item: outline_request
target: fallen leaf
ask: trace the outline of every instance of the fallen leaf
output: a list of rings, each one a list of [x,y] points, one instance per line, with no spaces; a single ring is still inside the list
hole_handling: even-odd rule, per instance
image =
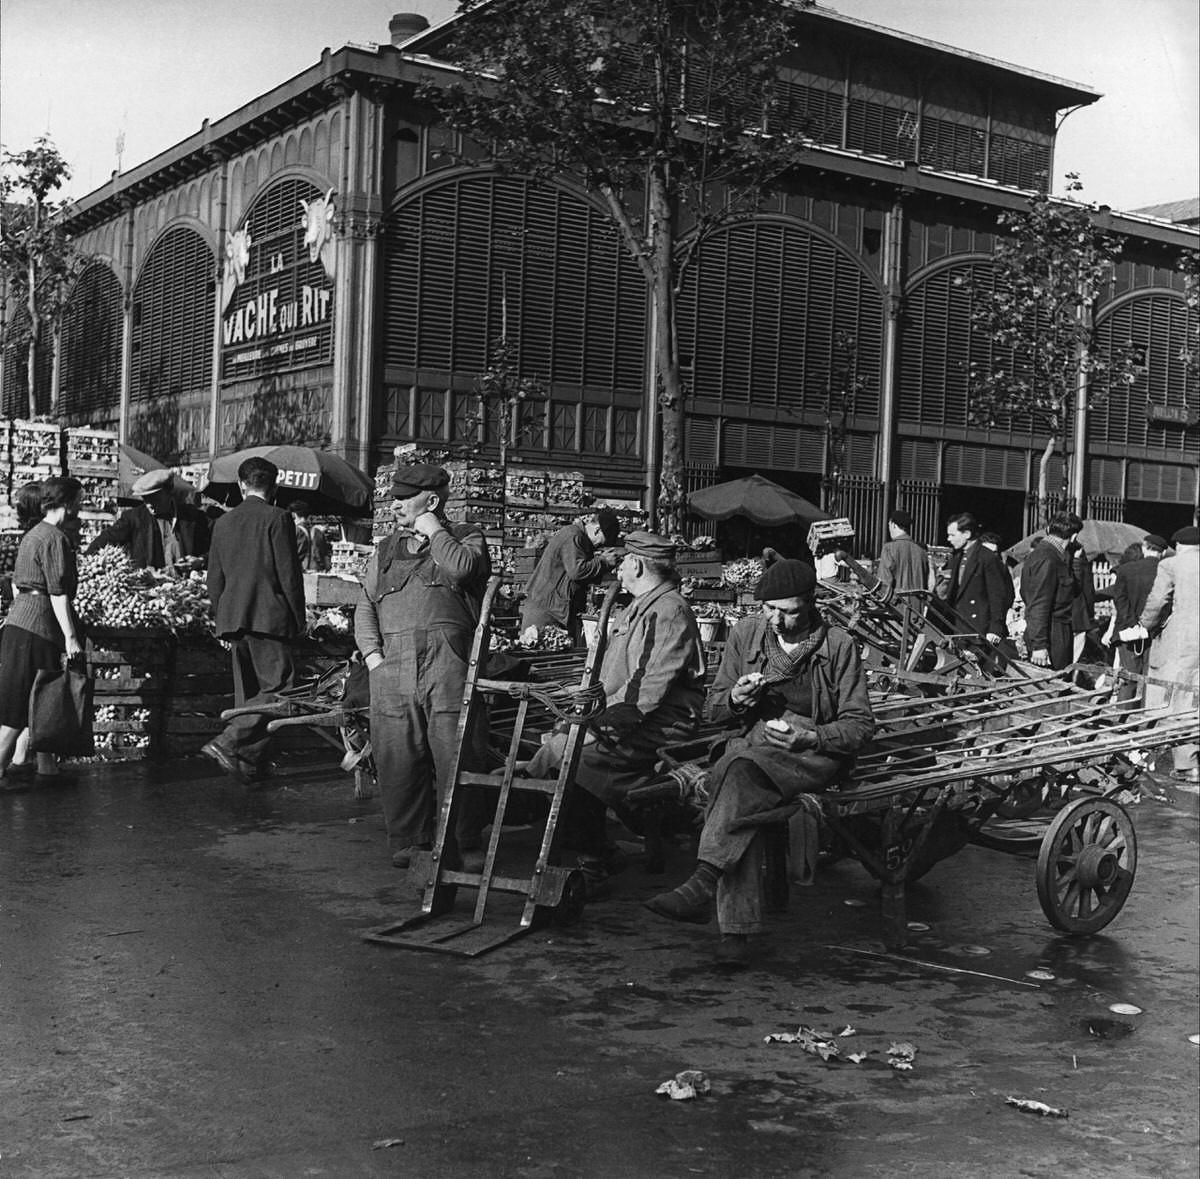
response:
[[[372,1143],[372,1149],[376,1150],[400,1146],[404,1145],[405,1140],[401,1138],[386,1138],[377,1140]]]

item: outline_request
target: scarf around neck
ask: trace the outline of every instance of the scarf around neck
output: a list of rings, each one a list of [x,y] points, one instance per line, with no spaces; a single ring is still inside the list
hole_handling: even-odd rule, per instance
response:
[[[790,680],[797,676],[812,655],[824,641],[828,632],[828,626],[822,621],[815,621],[812,631],[800,644],[794,652],[786,652],[779,643],[777,636],[771,635],[767,647],[767,656],[765,684],[778,683]]]

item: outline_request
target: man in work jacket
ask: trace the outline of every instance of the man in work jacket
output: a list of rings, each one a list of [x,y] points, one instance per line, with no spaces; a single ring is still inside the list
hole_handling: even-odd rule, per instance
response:
[[[1140,676],[1146,674],[1149,651],[1149,640],[1139,628],[1140,618],[1155,580],[1158,565],[1167,546],[1166,540],[1154,534],[1148,534],[1141,541],[1141,556],[1116,565],[1110,593],[1114,609],[1113,631],[1120,669]],[[1124,701],[1140,695],[1137,682],[1121,682],[1118,698]]]
[[[577,642],[582,634],[581,617],[587,585],[600,579],[617,559],[608,553],[596,554],[597,545],[616,543],[617,519],[612,510],[602,509],[599,513],[571,523],[558,530],[550,537],[529,581],[521,611],[521,639],[527,646],[536,642],[540,628],[555,626],[566,631]]]
[[[181,501],[175,490],[175,478],[169,470],[160,469],[144,473],[133,483],[132,494],[142,502],[122,512],[117,520],[99,533],[85,551],[88,556],[107,546],[124,547],[137,568],[169,569],[184,558],[198,558],[207,555],[210,545],[209,519],[200,510]]]
[[[655,914],[679,921],[708,922],[714,897],[721,934],[720,958],[734,963],[748,957],[747,935],[762,930],[761,857],[749,854],[759,832],[742,821],[777,809],[803,794],[823,791],[849,771],[859,751],[873,734],[875,723],[868,698],[866,677],[853,639],[842,630],[827,626],[813,608],[816,578],[811,564],[784,559],[766,568],[754,594],[764,605],[764,613],[739,620],[730,637],[707,700],[710,720],[740,722],[742,734],[731,739],[709,775],[709,799],[695,873],[679,887],[645,902]]]
[[[911,514],[901,509],[895,509],[888,518],[889,540],[883,545],[876,571],[877,578],[884,587],[898,593],[931,589],[930,567],[927,550],[911,538],[910,533],[913,523]]]
[[[355,616],[355,640],[370,673],[372,742],[393,866],[407,868],[415,851],[432,847],[439,794],[447,789],[456,751],[456,735],[471,644],[491,566],[485,537],[477,525],[448,523],[444,512],[450,477],[442,467],[418,464],[397,467],[391,488],[399,529],[381,541],[369,562]],[[455,826],[447,853],[451,865],[461,849],[464,869],[477,872],[483,864],[479,850],[483,800],[477,787],[459,791]],[[486,725],[480,709],[472,732],[467,734],[461,766],[465,770],[479,769],[486,741]]]
[[[997,553],[986,547],[979,540],[979,524],[971,513],[961,513],[948,521],[947,538],[952,549],[946,603],[979,635],[992,647],[998,646],[1007,634],[1006,576],[1001,559]]]
[[[612,626],[600,669],[606,704],[585,740],[574,782],[563,805],[561,844],[579,853],[579,865],[590,891],[595,891],[612,872],[620,869],[619,858],[605,836],[606,807],[621,809],[629,789],[645,781],[655,767],[661,746],[690,740],[697,732],[703,711],[705,662],[698,626],[690,607],[678,590],[674,574],[675,546],[663,536],[637,530],[626,537],[625,552],[617,568],[618,581],[634,600]],[[560,761],[564,738],[548,742],[526,769],[530,776],[546,777]]]

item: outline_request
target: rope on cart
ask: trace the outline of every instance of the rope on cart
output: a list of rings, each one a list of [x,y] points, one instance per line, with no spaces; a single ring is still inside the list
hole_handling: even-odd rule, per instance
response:
[[[559,720],[575,722],[587,722],[604,710],[606,700],[602,684],[586,686],[557,684],[520,683],[515,682],[508,685],[508,694],[516,699],[531,699],[541,704]]]

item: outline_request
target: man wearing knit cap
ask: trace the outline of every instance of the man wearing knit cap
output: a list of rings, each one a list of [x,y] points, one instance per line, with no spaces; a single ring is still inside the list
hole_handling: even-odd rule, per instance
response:
[[[932,589],[930,565],[926,549],[910,537],[913,520],[910,513],[901,509],[894,509],[888,518],[888,529],[890,538],[883,546],[875,573],[882,586],[894,593],[900,593]]]
[[[1158,565],[1154,582],[1139,621],[1153,639],[1149,659],[1149,674],[1152,679],[1171,682],[1175,687],[1147,684],[1146,708],[1167,707],[1172,712],[1196,715],[1197,693],[1200,688],[1200,529],[1190,526],[1177,530],[1172,537],[1176,555],[1162,559]],[[1195,785],[1200,783],[1197,743],[1191,742],[1173,748],[1173,778]]]
[[[751,853],[759,830],[744,823],[796,799],[798,795],[822,791],[849,771],[859,750],[874,732],[875,723],[868,699],[866,679],[854,641],[843,631],[826,625],[814,608],[815,574],[811,565],[795,560],[780,560],[766,569],[754,594],[763,604],[762,613],[742,619],[732,631],[707,701],[710,720],[740,722],[741,735],[731,739],[709,776],[710,796],[694,874],[680,887],[652,898],[646,905],[657,914],[679,921],[707,922],[714,897],[721,936],[720,957],[733,963],[748,957],[747,935],[761,931],[760,856]]]
[[[456,734],[471,644],[491,566],[485,536],[475,524],[451,524],[444,515],[450,477],[443,468],[424,463],[396,467],[391,490],[399,528],[381,541],[369,561],[355,615],[355,639],[370,673],[372,745],[393,866],[407,869],[415,851],[432,847],[438,794],[447,787],[456,751]],[[483,865],[479,846],[482,800],[476,787],[456,792],[458,810],[446,853],[454,867],[461,851],[464,869],[477,872]],[[461,767],[477,770],[485,748],[486,730],[482,722],[468,736]]]
[[[589,890],[595,892],[616,867],[614,848],[605,839],[606,806],[621,807],[630,788],[642,782],[654,768],[661,746],[690,740],[697,732],[703,711],[705,662],[698,627],[690,607],[678,590],[674,573],[675,547],[667,538],[641,530],[627,534],[624,554],[616,568],[620,585],[634,599],[611,628],[600,670],[607,706],[594,723],[582,752],[573,787],[564,803],[560,843],[576,852]],[[526,769],[532,777],[548,776],[561,759],[562,741],[551,738]]]
[[[174,476],[170,470],[160,469],[144,473],[132,484],[132,494],[142,502],[122,512],[115,522],[100,532],[85,551],[88,556],[109,545],[124,547],[137,568],[171,569],[183,559],[202,557],[209,552],[210,536],[208,521],[201,511],[181,501],[176,492]]]

